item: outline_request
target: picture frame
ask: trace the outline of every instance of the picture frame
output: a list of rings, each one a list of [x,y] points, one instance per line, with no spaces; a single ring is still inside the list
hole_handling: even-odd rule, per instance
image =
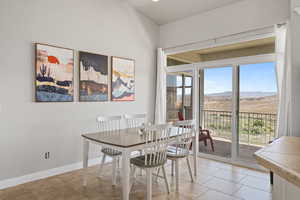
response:
[[[35,102],[74,102],[74,50],[72,49],[47,44],[39,43],[35,43]]]
[[[127,101],[135,101],[135,60],[133,59],[126,58],[114,56],[112,56],[111,59],[111,100],[114,101],[120,101],[118,102]]]
[[[104,55],[87,52],[79,51],[79,102],[104,102],[109,100],[108,94],[109,82],[108,77],[109,79],[108,72],[109,67],[108,64],[108,56]]]

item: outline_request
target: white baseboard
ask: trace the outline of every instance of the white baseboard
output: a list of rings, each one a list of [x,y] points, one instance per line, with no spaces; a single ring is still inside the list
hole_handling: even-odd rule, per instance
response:
[[[0,181],[0,189],[4,189],[10,187],[16,186],[17,185],[22,184],[33,181],[38,180],[57,175],[76,170],[81,169],[83,165],[82,166],[82,162],[77,162],[79,163],[75,163],[68,165],[67,165],[60,167],[47,170],[41,171],[35,173],[29,174],[22,176],[8,179]],[[92,166],[100,163],[102,161],[98,158],[94,159],[90,159],[88,163],[89,163],[89,166]],[[106,162],[110,162],[111,161],[108,157]]]

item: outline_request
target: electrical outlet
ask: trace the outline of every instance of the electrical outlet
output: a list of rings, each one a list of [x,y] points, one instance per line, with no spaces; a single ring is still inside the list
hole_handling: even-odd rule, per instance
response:
[[[44,157],[45,159],[49,159],[50,157],[50,152],[45,152]]]

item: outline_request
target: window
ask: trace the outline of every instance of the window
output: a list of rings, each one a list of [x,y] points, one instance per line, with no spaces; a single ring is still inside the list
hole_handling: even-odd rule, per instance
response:
[[[169,73],[167,76],[167,121],[174,121],[178,120],[178,112],[182,112],[183,116],[184,114],[185,119],[191,119],[192,117],[192,82],[193,82],[192,78],[191,73],[185,72],[187,73]]]

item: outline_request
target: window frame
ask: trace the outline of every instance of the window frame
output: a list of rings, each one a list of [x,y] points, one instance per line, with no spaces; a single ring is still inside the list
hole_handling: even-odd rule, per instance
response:
[[[179,75],[175,75],[178,76],[181,78],[181,85],[179,86],[178,87],[176,83],[176,86],[173,88],[176,88],[176,95],[179,88],[181,91],[181,105],[178,110],[179,111],[185,111],[186,102],[185,95],[185,89],[191,89],[191,95],[190,102],[188,106],[189,108],[190,106],[193,110],[193,76],[190,76],[183,74]],[[192,78],[191,79],[191,85],[189,86],[186,85],[186,77]],[[167,117],[167,121],[169,120]],[[166,90],[168,87],[167,85],[167,87]]]

